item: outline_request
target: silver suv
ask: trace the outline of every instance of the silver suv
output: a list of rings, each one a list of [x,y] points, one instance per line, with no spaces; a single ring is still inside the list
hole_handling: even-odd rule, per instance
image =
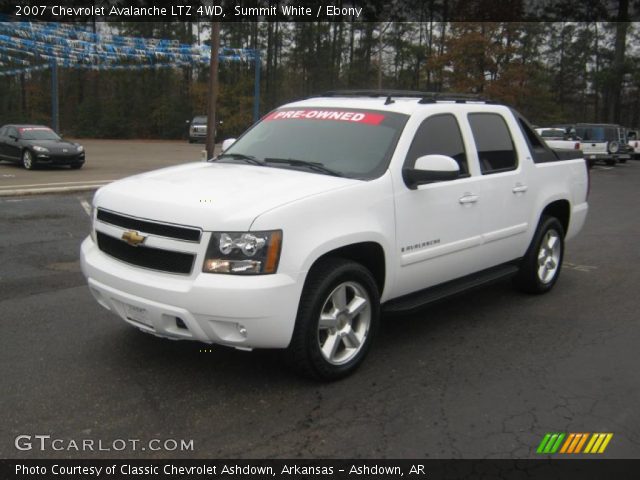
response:
[[[189,143],[194,143],[201,140],[203,141],[206,140],[207,132],[207,116],[195,116],[191,122],[187,121],[189,125]]]

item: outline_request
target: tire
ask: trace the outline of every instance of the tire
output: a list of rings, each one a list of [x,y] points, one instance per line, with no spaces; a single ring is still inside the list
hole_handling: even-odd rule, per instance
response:
[[[556,283],[561,270],[564,252],[564,228],[557,218],[549,216],[543,216],[539,224],[530,246],[521,262],[519,271],[514,278],[514,282],[517,288],[525,293],[540,294],[550,291]]]
[[[362,362],[370,348],[379,324],[380,311],[379,292],[372,274],[361,264],[348,260],[337,258],[329,258],[312,267],[303,289],[291,343],[286,352],[287,361],[294,370],[307,377],[329,381],[349,376]]]
[[[28,150],[24,150],[23,152],[22,159],[22,163],[23,167],[27,170],[33,170],[35,167],[35,162],[33,158],[33,154]]]
[[[605,159],[605,164],[609,166],[614,166],[616,164],[616,160],[614,159],[607,159],[606,161]]]
[[[83,163],[78,163],[80,164],[72,164],[70,165],[70,169],[74,169],[75,170],[79,169],[83,167]]]
[[[627,161],[626,157],[625,159],[621,159],[617,160],[619,161],[619,163],[623,164],[627,162]]]

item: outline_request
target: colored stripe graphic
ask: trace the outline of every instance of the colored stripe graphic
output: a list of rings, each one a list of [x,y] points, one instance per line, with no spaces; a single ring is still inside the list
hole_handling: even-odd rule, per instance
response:
[[[583,432],[582,437],[575,449],[574,453],[580,453],[584,444],[589,436],[589,433],[584,433]]]
[[[554,432],[545,434],[536,451],[538,454],[553,454],[557,453],[564,454],[578,454],[582,453],[593,454],[602,454],[606,449],[613,436],[613,433],[572,433],[566,434],[564,433]]]
[[[539,454],[544,452],[544,449],[547,443],[551,436],[550,432],[549,434],[548,432],[543,438],[536,451]]]
[[[576,436],[576,434],[572,433],[567,437],[567,439],[563,445],[559,453],[563,453],[562,454],[566,453],[570,446],[573,442]]]
[[[560,446],[562,441],[565,437],[565,433],[547,433],[541,442],[537,449],[537,453],[552,454],[556,452]]]
[[[584,453],[588,453],[592,454],[599,453],[603,453],[607,447],[613,435],[612,433],[594,433],[587,445]]]

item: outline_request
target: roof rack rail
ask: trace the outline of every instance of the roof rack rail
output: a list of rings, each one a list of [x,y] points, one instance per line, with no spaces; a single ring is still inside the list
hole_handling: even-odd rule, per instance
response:
[[[392,97],[401,98],[418,98],[420,104],[433,103],[440,101],[454,101],[458,103],[475,102],[496,103],[477,94],[469,94],[438,92],[431,92],[404,90],[386,90],[362,89],[360,90],[336,90],[328,91],[313,97],[368,97],[377,98],[386,97],[386,103],[393,103]]]
[[[325,92],[317,96],[326,97],[338,96],[359,97],[413,97],[420,98],[426,93],[419,91],[379,89],[358,89],[354,90],[334,90]]]

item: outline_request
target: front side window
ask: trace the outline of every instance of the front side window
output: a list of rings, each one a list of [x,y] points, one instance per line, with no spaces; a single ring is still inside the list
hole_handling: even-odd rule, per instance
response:
[[[296,109],[290,108],[273,111],[247,132],[219,157],[219,161],[233,161],[250,157],[254,162],[268,167],[297,169],[320,174],[325,169],[341,176],[360,179],[371,179],[380,176],[387,169],[390,158],[408,116],[394,112],[314,107],[301,107]]]
[[[481,170],[483,174],[489,174],[512,170],[517,167],[517,155],[512,138],[506,123],[501,115],[493,113],[472,113],[468,115],[469,121],[476,145]]]
[[[466,154],[460,129],[456,118],[450,114],[443,114],[429,117],[422,123],[418,129],[410,147],[405,164],[408,168],[413,167],[418,157],[434,154],[446,155],[454,159],[458,163],[460,170],[460,176],[468,176],[469,173]]]

